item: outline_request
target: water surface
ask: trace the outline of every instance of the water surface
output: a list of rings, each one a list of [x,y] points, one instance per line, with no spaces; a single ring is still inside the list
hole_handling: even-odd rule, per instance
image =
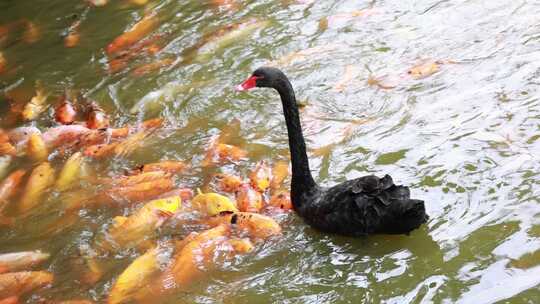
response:
[[[16,26],[0,47],[12,70],[0,76],[0,90],[7,91],[19,86],[32,89],[37,79],[56,97],[71,88],[99,102],[117,126],[159,116],[166,118],[170,132],[130,157],[96,164],[102,174],[111,175],[136,164],[173,158],[190,162],[194,171],[180,178],[180,183],[194,188],[203,185],[208,172],[200,166],[210,139],[233,121],[240,120],[241,130],[233,142],[240,143],[250,152],[249,160],[224,169],[246,171],[262,158],[271,162],[287,158],[287,136],[278,95],[268,89],[239,94],[232,88],[260,65],[272,63],[281,67],[293,82],[298,100],[306,104],[301,113],[314,176],[324,186],[368,174],[391,174],[397,183],[410,185],[414,197],[425,200],[430,222],[408,236],[377,236],[354,239],[322,234],[306,226],[293,214],[282,217],[283,238],[258,245],[255,252],[222,267],[191,292],[178,294],[169,302],[174,303],[540,303],[540,205],[540,103],[538,97],[540,69],[540,4],[536,1],[471,0],[451,1],[296,1],[292,0],[238,1],[236,7],[217,6],[203,1],[149,1],[146,7],[115,0],[103,7],[90,7],[83,1],[3,1],[0,5],[0,26],[24,19],[33,21],[41,31],[40,39],[32,45],[21,41],[22,30]],[[49,237],[31,229],[3,229],[0,235],[1,252],[40,249],[53,255],[45,267],[56,275],[55,284],[26,300],[84,298],[103,302],[116,276],[137,254],[115,257],[116,271],[93,287],[82,286],[70,261],[113,216],[106,212],[82,214],[83,222]],[[131,61],[125,70],[110,74],[104,47],[150,11],[155,11],[161,22],[156,29],[164,48],[155,55],[141,56]],[[218,29],[253,18],[263,24],[252,32],[216,47],[199,43]],[[65,49],[62,36],[74,20],[81,20],[79,46]],[[438,61],[438,72],[417,80],[406,71],[425,61]],[[157,59],[173,58],[175,63],[141,76],[133,75],[134,68]],[[162,108],[131,112],[132,107],[151,92],[161,99]],[[43,128],[51,126],[50,113],[31,123]],[[368,79],[379,79],[382,86],[368,85]],[[14,167],[27,165],[20,160]]]

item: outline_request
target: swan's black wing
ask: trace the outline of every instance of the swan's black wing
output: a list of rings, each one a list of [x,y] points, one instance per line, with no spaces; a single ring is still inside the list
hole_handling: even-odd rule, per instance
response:
[[[365,235],[373,233],[408,233],[412,230],[417,228],[427,220],[423,201],[411,199],[408,187],[396,185],[388,174],[381,178],[371,175],[346,182],[321,191],[316,201],[309,207],[313,212],[306,212],[304,218],[315,227],[325,231],[350,235]]]

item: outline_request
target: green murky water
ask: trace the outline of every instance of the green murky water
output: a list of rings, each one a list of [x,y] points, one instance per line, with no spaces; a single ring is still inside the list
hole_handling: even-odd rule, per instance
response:
[[[396,182],[410,185],[414,196],[425,200],[430,221],[409,236],[378,236],[356,239],[319,234],[293,215],[283,217],[284,236],[279,240],[257,245],[256,251],[220,268],[191,292],[179,293],[167,301],[177,303],[540,303],[540,199],[540,104],[539,99],[540,54],[540,4],[536,1],[469,0],[455,1],[237,1],[237,7],[217,7],[203,1],[151,1],[145,6],[132,5],[127,1],[115,0],[103,7],[89,7],[85,1],[21,1],[3,0],[0,4],[0,25],[11,24],[8,37],[0,40],[0,49],[7,61],[7,72],[0,75],[0,90],[28,90],[31,98],[36,79],[56,97],[69,88],[95,100],[110,114],[115,127],[158,116],[165,117],[169,130],[129,157],[93,164],[107,176],[140,163],[171,159],[187,160],[194,169],[177,182],[193,188],[203,185],[208,172],[199,166],[210,139],[237,118],[242,126],[237,139],[250,152],[249,160],[223,170],[248,170],[260,159],[274,161],[287,156],[286,131],[277,94],[266,89],[238,95],[232,88],[258,66],[272,62],[283,68],[295,87],[298,99],[306,103],[302,116],[308,146],[313,149],[311,161],[318,182],[329,185],[365,174],[391,174]],[[32,227],[38,219],[21,223],[24,227],[0,229],[1,252],[40,249],[53,255],[43,268],[55,273],[55,284],[26,298],[29,303],[50,300],[80,298],[104,301],[116,276],[138,254],[131,252],[113,258],[114,270],[94,286],[83,286],[70,261],[114,215],[106,211],[82,212],[80,221],[56,234],[44,235]],[[136,56],[118,73],[110,73],[104,48],[117,36],[143,17],[145,13],[156,12],[160,22],[154,31],[162,48],[157,54]],[[252,19],[259,21],[251,32],[214,45],[200,42],[222,27]],[[63,36],[74,20],[81,20],[79,46],[64,48]],[[416,79],[407,71],[419,63],[436,60],[437,73]],[[32,21],[39,29],[39,39],[31,44],[22,41],[21,19]],[[162,68],[140,76],[133,74],[140,65],[165,58],[174,59]],[[51,126],[51,110],[31,124],[44,128]],[[157,106],[134,107],[140,101],[160,100]],[[5,119],[1,122],[6,129],[24,125],[21,121],[11,125]],[[12,168],[28,166],[21,159]],[[2,101],[2,112],[7,112],[6,102]]]

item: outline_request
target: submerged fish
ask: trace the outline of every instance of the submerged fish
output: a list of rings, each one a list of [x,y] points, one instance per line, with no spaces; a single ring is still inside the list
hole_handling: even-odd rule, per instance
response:
[[[265,20],[258,20],[254,19],[246,22],[229,25],[214,32],[208,37],[203,38],[205,42],[197,51],[197,54],[194,60],[198,62],[210,60],[209,59],[222,49],[238,42],[238,41],[247,37],[257,30],[265,27],[269,25],[271,21]]]
[[[25,214],[33,208],[41,203],[42,203],[41,199],[46,190],[54,183],[54,170],[48,162],[45,162],[35,167],[30,176],[28,180],[21,198],[18,204],[18,209],[20,214]]]
[[[16,150],[15,146],[13,146],[10,140],[9,136],[4,130],[0,129],[0,156],[5,155],[11,156],[15,156],[17,151]]]
[[[189,83],[182,83],[178,81],[174,81],[166,84],[164,87],[148,93],[132,106],[129,113],[134,114],[144,112],[148,115],[154,114],[164,108],[166,104],[174,102],[180,94],[185,93],[193,89],[199,88],[208,84],[210,81],[197,81]]]
[[[174,287],[184,288],[198,280],[204,275],[205,270],[211,269],[214,265],[212,257],[213,257],[217,246],[224,241],[230,234],[230,225],[218,225],[217,227],[204,231],[198,234],[191,234],[183,244],[183,248],[178,248],[173,258],[173,262],[163,276],[163,282],[173,279],[171,283],[174,283]]]
[[[159,20],[156,14],[150,14],[143,17],[143,18],[122,34],[113,40],[106,48],[107,54],[112,55],[127,48],[128,48],[136,43],[152,32],[159,24]]]
[[[215,174],[214,177],[217,181],[219,190],[230,193],[233,193],[239,189],[239,188],[243,183],[241,178],[237,176],[233,175],[225,174]]]
[[[45,111],[48,106],[46,103],[46,101],[49,95],[44,89],[40,82],[36,82],[36,94],[25,106],[22,113],[23,119],[28,121],[36,119],[43,111]]]
[[[35,162],[41,162],[47,160],[49,154],[45,143],[41,135],[37,133],[33,133],[30,137],[27,144],[26,154],[29,158]]]
[[[0,179],[4,178],[8,172],[8,169],[12,162],[13,158],[12,156],[0,156]]]
[[[51,256],[47,253],[44,253],[38,250],[39,251],[29,251],[9,253],[0,254],[0,273],[18,271],[22,270],[26,270],[42,263],[47,260]]]
[[[275,163],[274,164],[272,168],[272,174],[271,172],[272,178],[270,184],[270,188],[274,190],[280,188],[283,182],[289,175],[289,166],[288,162],[284,161],[279,161]]]
[[[17,153],[18,154],[23,151],[26,147],[28,139],[29,139],[32,134],[40,134],[41,136],[41,132],[38,128],[34,127],[19,127],[9,131],[8,134],[10,141],[14,143],[16,147]]]
[[[107,301],[108,304],[119,304],[132,302],[138,290],[150,284],[155,275],[160,272],[160,264],[159,253],[160,255],[162,250],[158,247],[154,247],[134,260],[118,277],[114,283],[109,294]]]
[[[232,226],[238,229],[246,231],[253,239],[265,239],[272,236],[281,235],[282,230],[278,223],[270,217],[258,213],[242,212],[234,212],[236,213],[222,214],[212,217],[207,220],[207,223],[212,226],[224,224],[232,224]]]
[[[19,169],[11,174],[3,180],[0,184],[0,216],[5,208],[9,202],[9,199],[19,190],[18,187],[22,181],[22,179],[26,173],[26,170]]]
[[[53,281],[54,277],[52,273],[44,271],[26,271],[24,272],[15,272],[0,274],[0,298],[4,298],[12,296],[20,296],[36,289],[50,285]]]
[[[81,152],[76,152],[67,160],[62,169],[55,184],[55,188],[60,191],[64,191],[70,188],[77,179],[79,178],[84,159]]]
[[[239,187],[236,193],[236,200],[239,210],[245,212],[260,212],[264,206],[262,194],[254,189],[248,184],[244,184]]]
[[[291,210],[293,209],[292,202],[290,197],[290,193],[288,191],[280,190],[273,194],[270,199],[269,204],[271,206],[282,209],[283,210]]]
[[[268,166],[265,161],[261,161],[257,163],[255,168],[249,175],[250,180],[253,187],[260,192],[264,192],[270,185],[271,174],[271,170]]]
[[[139,166],[131,172],[134,174],[145,173],[150,172],[161,171],[171,173],[176,173],[185,171],[188,167],[187,163],[180,161],[172,161],[167,160],[155,163],[150,163]]]
[[[64,46],[68,48],[70,48],[74,47],[78,45],[80,40],[80,34],[79,29],[81,22],[80,20],[77,20],[69,27],[67,35],[64,38]]]

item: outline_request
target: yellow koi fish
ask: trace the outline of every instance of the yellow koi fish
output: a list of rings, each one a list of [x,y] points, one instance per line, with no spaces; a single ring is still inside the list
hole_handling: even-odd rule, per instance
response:
[[[108,304],[118,304],[131,302],[137,291],[151,282],[152,277],[160,271],[160,265],[158,257],[160,250],[157,246],[149,250],[144,254],[135,259],[120,275],[114,284],[109,294],[107,301]]]
[[[26,153],[29,158],[36,162],[42,162],[47,160],[49,154],[45,143],[41,135],[37,133],[33,133],[29,138],[27,145]]]
[[[55,188],[60,191],[64,191],[70,188],[76,180],[80,177],[81,169],[83,164],[84,158],[81,152],[76,152],[67,160],[63,167],[55,184]]]
[[[109,251],[122,248],[133,248],[144,242],[152,236],[154,231],[164,223],[166,219],[170,218],[181,206],[181,200],[180,196],[174,196],[169,198],[157,199],[149,202],[133,214],[128,217],[115,217],[113,224],[104,237],[98,240],[98,244],[99,248]]]
[[[18,209],[21,214],[23,214],[29,211],[34,207],[40,203],[41,198],[44,193],[49,187],[53,185],[54,181],[54,170],[48,162],[44,162],[35,168],[32,172],[28,180],[20,201],[19,202]]]
[[[202,193],[198,188],[198,194],[192,199],[192,203],[193,207],[202,212],[212,216],[228,211],[234,212],[239,211],[237,207],[228,197],[215,193]]]

